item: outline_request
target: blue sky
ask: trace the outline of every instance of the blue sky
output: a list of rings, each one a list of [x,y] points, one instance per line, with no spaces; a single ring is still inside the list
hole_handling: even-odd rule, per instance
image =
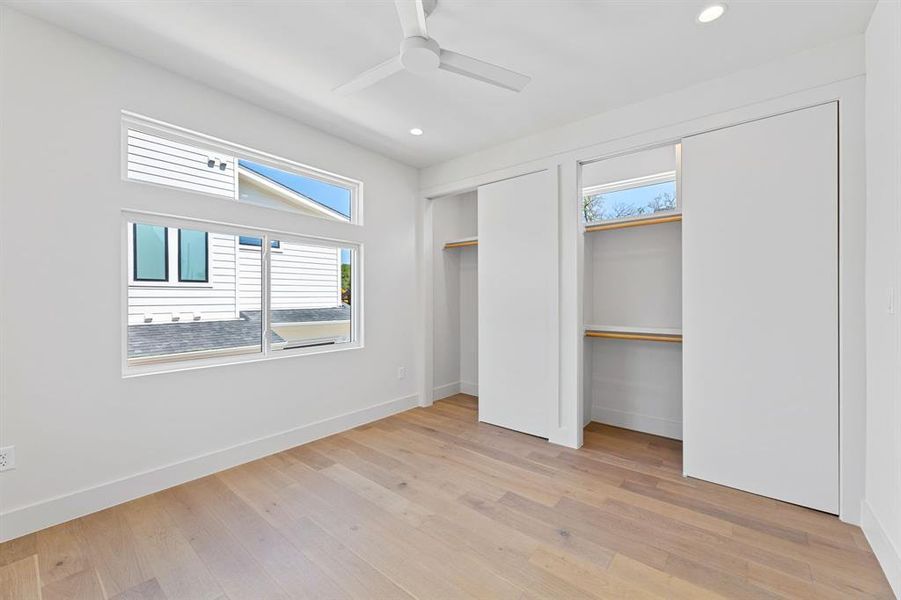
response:
[[[653,200],[656,196],[661,195],[665,192],[675,195],[675,182],[665,182],[662,183],[603,194],[605,198],[605,204],[608,209],[614,205],[623,204],[630,206],[644,206],[649,202]]]
[[[286,187],[334,210],[350,218],[351,191],[347,189],[320,181],[260,164],[245,160],[239,160],[240,165],[274,181]]]

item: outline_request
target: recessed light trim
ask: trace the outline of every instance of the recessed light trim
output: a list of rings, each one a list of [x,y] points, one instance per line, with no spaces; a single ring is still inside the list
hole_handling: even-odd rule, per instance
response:
[[[717,4],[712,4],[706,7],[698,14],[697,21],[701,23],[710,23],[722,17],[726,10],[726,5],[721,3],[715,3]]]
[[[417,127],[415,128],[410,129],[409,133],[414,136],[420,136],[424,133],[422,129]]]

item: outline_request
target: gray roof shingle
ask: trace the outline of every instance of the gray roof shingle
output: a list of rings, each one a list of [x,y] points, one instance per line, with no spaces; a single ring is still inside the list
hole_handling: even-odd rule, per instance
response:
[[[128,358],[137,358],[190,352],[259,346],[262,340],[261,311],[241,311],[239,320],[180,322],[128,325]],[[340,321],[350,320],[350,306],[345,304],[339,308],[281,309],[272,311],[271,319],[272,323],[294,323]],[[273,332],[269,342],[276,343],[286,341]]]

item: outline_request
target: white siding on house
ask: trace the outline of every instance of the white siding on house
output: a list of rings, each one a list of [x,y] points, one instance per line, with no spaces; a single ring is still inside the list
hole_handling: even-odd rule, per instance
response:
[[[129,179],[149,182],[228,197],[235,198],[235,184],[234,157],[202,148],[174,141],[130,128],[127,133],[127,175]],[[227,167],[223,170],[219,167],[223,164]],[[212,159],[213,167],[208,165]]]
[[[236,301],[236,261],[236,236],[213,233],[209,233],[209,283],[178,283],[178,238],[176,229],[169,228],[169,268],[170,282],[131,282],[128,292],[128,303],[129,325],[145,323],[145,315],[151,316],[154,323],[173,322],[173,316],[178,316],[180,321],[193,321],[196,313],[205,321],[212,320],[233,319],[238,316]],[[129,238],[129,270],[133,269],[133,246]],[[252,261],[245,261],[249,268]],[[259,264],[255,268],[259,275]]]
[[[340,248],[304,245],[282,242],[280,248],[271,250],[272,277],[271,288],[271,306],[273,310],[284,309],[337,307],[341,305]],[[241,310],[260,310],[260,247],[241,245],[239,252],[239,293]]]

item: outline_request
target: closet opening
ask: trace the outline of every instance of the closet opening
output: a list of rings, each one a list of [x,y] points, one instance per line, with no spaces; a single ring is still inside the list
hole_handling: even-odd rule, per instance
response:
[[[436,401],[461,394],[478,397],[478,302],[477,191],[468,192],[432,200],[433,280],[433,400]]]
[[[584,312],[583,425],[591,432],[610,426],[647,433],[681,441],[682,437],[682,210],[680,194],[680,144],[668,145],[580,164],[581,218],[584,229]]]

